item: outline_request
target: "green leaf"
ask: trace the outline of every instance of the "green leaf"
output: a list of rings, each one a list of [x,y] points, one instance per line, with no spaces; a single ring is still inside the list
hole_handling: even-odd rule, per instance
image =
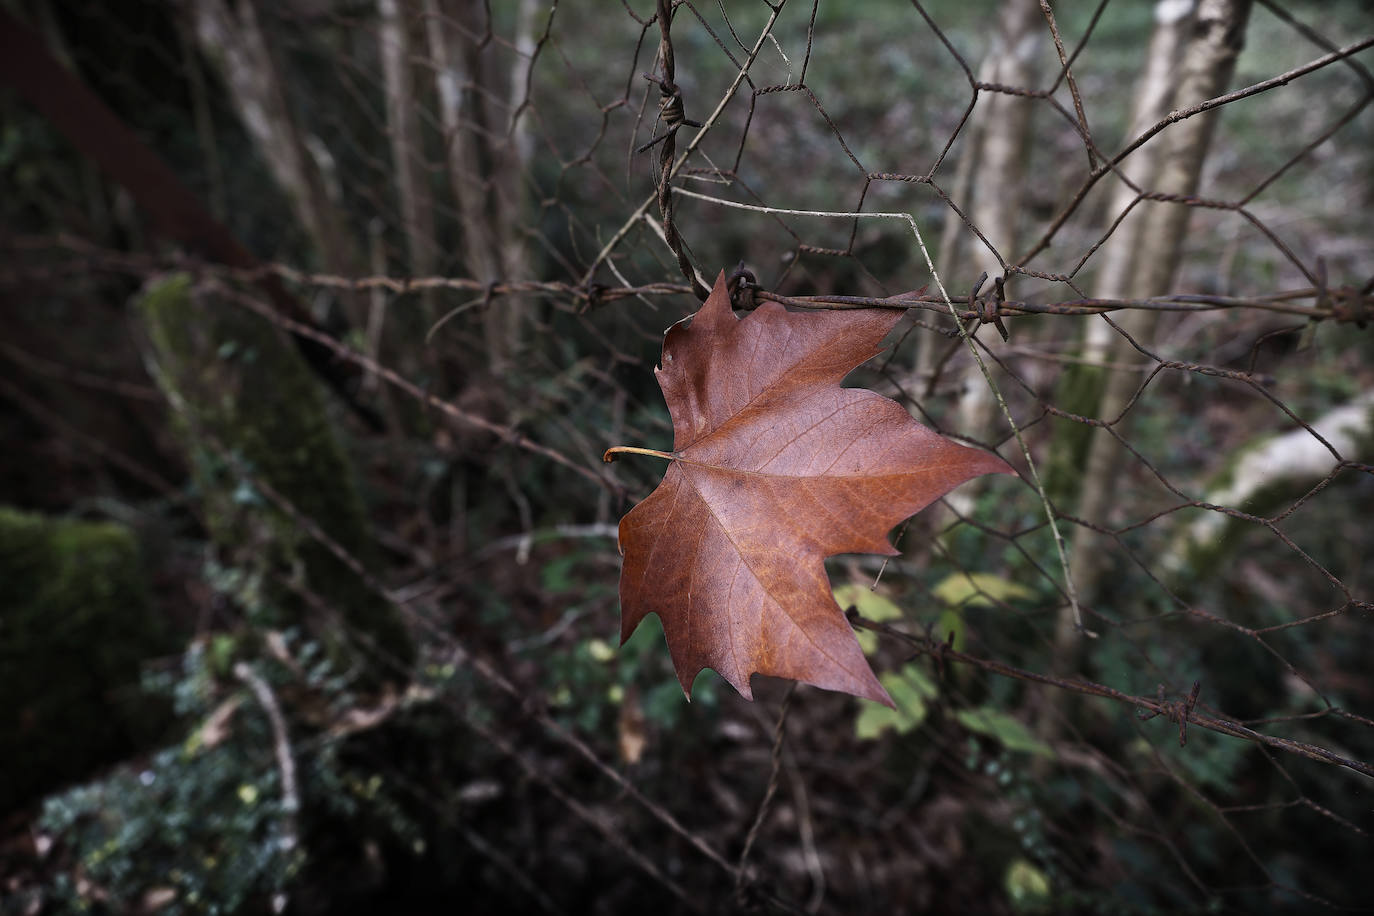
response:
[[[946,604],[953,607],[968,605],[991,607],[996,603],[1033,597],[1033,592],[1024,586],[993,574],[980,572],[968,573],[959,572],[950,575],[937,584],[933,590],[936,597]]]
[[[891,600],[867,587],[859,584],[846,584],[834,588],[835,600],[842,610],[853,606],[861,616],[874,621],[882,621],[899,619],[903,616],[901,610]],[[864,652],[871,655],[877,650],[877,634],[866,630],[857,630],[856,635]]]
[[[895,709],[874,703],[864,703],[855,723],[856,737],[862,740],[873,740],[890,728],[901,734],[907,733],[923,723],[928,714],[928,701],[938,696],[938,686],[918,667],[909,663],[898,672],[884,673],[879,679],[896,705]]]
[[[1007,893],[1014,907],[1020,912],[1033,912],[1044,909],[1049,902],[1051,888],[1048,876],[1040,869],[1024,858],[1017,858],[1010,864],[1005,875],[1004,882]]]
[[[949,609],[942,612],[937,621],[934,636],[941,642],[948,642],[955,651],[963,651],[966,643],[966,627],[962,613],[955,609]],[[952,633],[953,639],[949,639]]]
[[[1023,751],[1049,757],[1053,757],[1053,751],[1048,745],[1034,737],[1023,723],[1011,715],[991,707],[959,710],[955,715],[956,720],[967,730],[996,739],[1009,751]]]

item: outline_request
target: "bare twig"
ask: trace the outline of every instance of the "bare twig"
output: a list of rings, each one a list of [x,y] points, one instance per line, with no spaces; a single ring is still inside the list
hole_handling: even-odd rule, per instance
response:
[[[851,616],[856,625],[897,638],[923,654],[969,664],[986,671],[1024,681],[1043,684],[1073,693],[1110,699],[1132,706],[1143,713],[1163,716],[1182,725],[1195,725],[1221,734],[1239,738],[1292,753],[1317,761],[1347,768],[1365,776],[1374,777],[1374,764],[1337,753],[1331,750],[1304,742],[1263,734],[1237,722],[1205,715],[1188,706],[1182,709],[1175,704],[1157,699],[1131,695],[1107,686],[1079,679],[1069,679],[1033,672],[995,660],[978,657],[952,648],[948,644],[909,634],[884,623]]]
[[[273,746],[281,781],[282,800],[281,809],[283,813],[280,847],[284,854],[290,855],[299,845],[299,834],[297,819],[300,808],[300,801],[295,762],[284,717],[275,695],[270,686],[246,661],[237,661],[233,668],[235,676],[249,687],[268,719],[273,737]]]
[[[746,893],[747,869],[748,859],[770,807],[778,786],[786,723],[797,684],[793,682],[789,687],[784,697],[775,728],[768,783],[745,840],[736,868],[736,878],[735,891],[737,897],[743,904]]]

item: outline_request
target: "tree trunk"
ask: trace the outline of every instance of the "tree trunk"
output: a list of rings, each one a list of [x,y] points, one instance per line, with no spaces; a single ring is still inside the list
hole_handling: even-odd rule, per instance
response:
[[[967,154],[974,158],[966,213],[988,242],[971,237],[964,240],[973,247],[968,259],[942,256],[953,272],[960,263],[968,264],[967,279],[972,280],[982,271],[988,274],[987,291],[1003,273],[1002,260],[1014,259],[1019,227],[1017,217],[1024,209],[1030,130],[1035,100],[1002,93],[983,92],[969,125],[977,141]],[[1045,22],[1038,0],[1006,0],[1000,11],[996,35],[978,73],[981,81],[1016,87],[1030,86],[1035,80],[1037,55],[1042,47]],[[965,369],[956,425],[960,433],[983,438],[993,426],[996,403],[978,366],[971,363]],[[976,496],[977,486],[970,484],[951,496],[956,506],[970,502]],[[952,295],[964,289],[954,273],[943,278]],[[967,229],[952,211],[948,218],[958,223],[954,235],[962,235]]]
[[[523,237],[524,216],[528,203],[524,180],[533,152],[533,137],[524,103],[530,90],[531,60],[535,50],[534,31],[539,0],[520,0],[514,44],[517,53],[511,67],[506,118],[501,121],[505,136],[504,149],[497,152],[494,162],[492,189],[495,197],[496,235],[500,248],[499,257],[505,276],[512,279],[533,279],[528,247]],[[525,297],[508,296],[496,307],[507,360],[519,352],[525,337],[533,303]]]
[[[434,275],[437,251],[432,199],[424,157],[411,59],[411,24],[415,14],[414,4],[405,0],[377,0],[379,18],[378,43],[385,87],[386,121],[402,225],[409,259],[408,270],[413,277]],[[432,294],[424,293],[418,321],[409,322],[406,337],[418,341],[433,318]]]
[[[1249,0],[1203,0],[1197,12],[1196,24],[1183,52],[1172,107],[1188,106],[1220,94],[1229,81],[1242,46],[1250,5]],[[1170,293],[1181,258],[1191,209],[1183,204],[1143,201],[1137,207],[1138,232],[1129,280],[1120,291],[1131,297],[1150,297]],[[1217,111],[1197,115],[1171,126],[1163,135],[1152,190],[1169,195],[1194,195],[1215,126]],[[1091,438],[1077,514],[1088,521],[1106,522],[1113,485],[1125,456],[1111,434],[1098,430]],[[1110,542],[1085,528],[1074,534],[1071,566],[1080,597],[1090,603],[1102,585]],[[1119,415],[1142,379],[1138,373],[1120,372],[1109,375],[1097,415],[1111,421]],[[1079,635],[1069,614],[1061,614],[1056,635],[1057,657],[1069,665]],[[1117,321],[1138,340],[1149,340],[1157,321],[1155,312],[1131,312]],[[1127,359],[1134,351],[1124,339],[1116,336],[1108,357],[1116,353]]]
[[[519,233],[524,197],[519,183],[531,148],[524,120],[512,121],[527,91],[528,53],[532,49],[533,3],[522,0],[514,45],[520,53],[512,69],[509,95],[502,92],[491,56],[491,43],[481,47],[473,38],[485,33],[484,12],[477,0],[424,0],[427,44],[433,61],[450,183],[458,204],[463,258],[470,276],[488,283],[529,277],[528,256]],[[521,343],[527,303],[515,296],[491,302],[485,320],[485,343],[492,374],[499,378],[512,364]],[[504,111],[492,101],[503,97],[510,100]]]
[[[356,267],[355,248],[340,212],[329,200],[322,179],[309,155],[286,98],[276,61],[259,21],[254,1],[244,0],[232,6],[224,0],[190,0],[188,7],[202,53],[216,65],[243,124],[260,151],[271,174],[287,196],[294,215],[315,246],[325,270],[346,275]],[[362,315],[349,315],[360,326]]]
[[[1018,233],[1017,215],[1022,211],[1025,193],[1031,117],[1036,101],[1003,93],[986,93],[974,115],[982,121],[969,211],[970,217],[1002,259],[1014,259]],[[1029,87],[1036,78],[1036,57],[1041,49],[1045,22],[1038,0],[1007,0],[1001,9],[996,37],[978,75],[982,81],[1013,87]],[[991,279],[1003,273],[1001,259],[980,241],[972,241],[972,274],[985,270]]]
[[[1147,52],[1126,137],[1134,138],[1167,115],[1175,97],[1178,69],[1193,20],[1194,0],[1158,0],[1155,11],[1155,27]],[[1081,355],[1084,362],[1066,368],[1057,386],[1056,403],[1061,409],[1083,416],[1093,416],[1101,407],[1108,371],[1104,365],[1134,361],[1134,350],[1104,319],[1087,323]],[[1077,422],[1057,420],[1046,476],[1046,490],[1055,504],[1069,504],[1091,487],[1106,485],[1083,477],[1082,472],[1095,429]],[[1100,249],[1094,295],[1100,298],[1122,298],[1131,295],[1131,276],[1144,222],[1142,208],[1134,207]],[[1148,189],[1154,186],[1166,136],[1155,136],[1120,165],[1120,170],[1141,188]],[[1106,211],[1108,220],[1113,220],[1137,202],[1138,192],[1119,179]],[[1115,315],[1115,321],[1134,321],[1135,312]]]
[[[1230,79],[1242,43],[1251,0],[1203,0],[1194,22],[1176,17],[1180,4],[1162,0],[1156,7],[1156,25],[1132,117],[1133,132],[1158,121],[1171,109],[1187,106],[1219,94]],[[1141,201],[1110,239],[1096,289],[1100,296],[1146,297],[1168,293],[1180,262],[1190,209],[1183,205]],[[1056,456],[1049,475],[1051,496],[1058,501],[1078,490],[1077,516],[1091,522],[1105,524],[1126,455],[1108,431],[1076,425],[1055,438]],[[1104,321],[1090,326],[1084,353],[1097,364],[1075,367],[1060,386],[1060,406],[1080,414],[1115,421],[1142,379],[1140,372],[1106,370],[1101,364],[1133,361],[1137,351]],[[1147,191],[1186,195],[1194,193],[1215,125],[1215,110],[1175,124],[1129,158],[1131,177]],[[1099,602],[1114,540],[1081,527],[1072,536],[1069,566],[1081,604]],[[1059,674],[1070,675],[1078,669],[1082,639],[1071,608],[1065,605],[1056,619],[1052,665]],[[1059,735],[1067,693],[1049,694],[1037,713],[1037,733],[1051,743]],[[1154,312],[1124,312],[1114,319],[1137,340],[1148,340],[1156,324]],[[1138,195],[1121,185],[1107,217],[1114,220]]]

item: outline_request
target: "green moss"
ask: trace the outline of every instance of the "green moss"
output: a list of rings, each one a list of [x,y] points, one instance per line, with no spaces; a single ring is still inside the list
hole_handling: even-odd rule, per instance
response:
[[[148,329],[160,384],[177,411],[177,430],[188,454],[209,527],[224,566],[244,570],[256,594],[240,603],[270,626],[304,624],[338,655],[371,643],[405,664],[411,657],[411,643],[397,612],[292,516],[257,487],[271,488],[351,555],[367,565],[371,554],[371,535],[353,469],[330,424],[320,386],[289,341],[273,324],[243,309],[192,292],[188,276],[180,275],[159,282],[145,293],[138,304]],[[329,616],[336,611],[348,626]]]
[[[1056,505],[1066,509],[1071,506],[1079,491],[1093,436],[1098,428],[1077,421],[1056,417],[1053,421],[1054,432],[1045,479],[1046,493]],[[1106,371],[1101,366],[1071,365],[1060,375],[1053,403],[1063,410],[1081,416],[1093,418],[1099,409],[1106,383]]]
[[[0,507],[0,679],[0,813],[28,801],[133,751],[163,719],[138,693],[140,662],[168,650],[168,631],[149,603],[134,535],[117,524],[44,518]]]

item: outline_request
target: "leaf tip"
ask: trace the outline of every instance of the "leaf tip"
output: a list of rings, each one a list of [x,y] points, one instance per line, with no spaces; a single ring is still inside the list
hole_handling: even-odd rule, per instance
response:
[[[692,701],[692,692],[696,680],[704,670],[708,670],[706,666],[699,665],[695,670],[680,669],[676,671],[680,685],[688,701]],[[746,677],[742,685],[733,678],[729,677],[714,669],[709,669],[714,671],[727,681],[743,698],[750,701],[754,699],[750,683]]]
[[[861,699],[866,699],[897,711],[897,706],[885,688],[877,679],[870,674],[871,684],[865,684],[862,692],[854,690],[853,694]]]
[[[709,296],[698,311],[697,316],[708,315],[715,320],[727,316],[734,320],[733,306],[729,292],[725,271],[721,270],[718,275]]]
[[[989,451],[981,453],[983,457],[982,463],[987,469],[979,472],[983,474],[997,473],[1012,476],[1019,476],[1019,472],[1008,462],[994,452]]]

